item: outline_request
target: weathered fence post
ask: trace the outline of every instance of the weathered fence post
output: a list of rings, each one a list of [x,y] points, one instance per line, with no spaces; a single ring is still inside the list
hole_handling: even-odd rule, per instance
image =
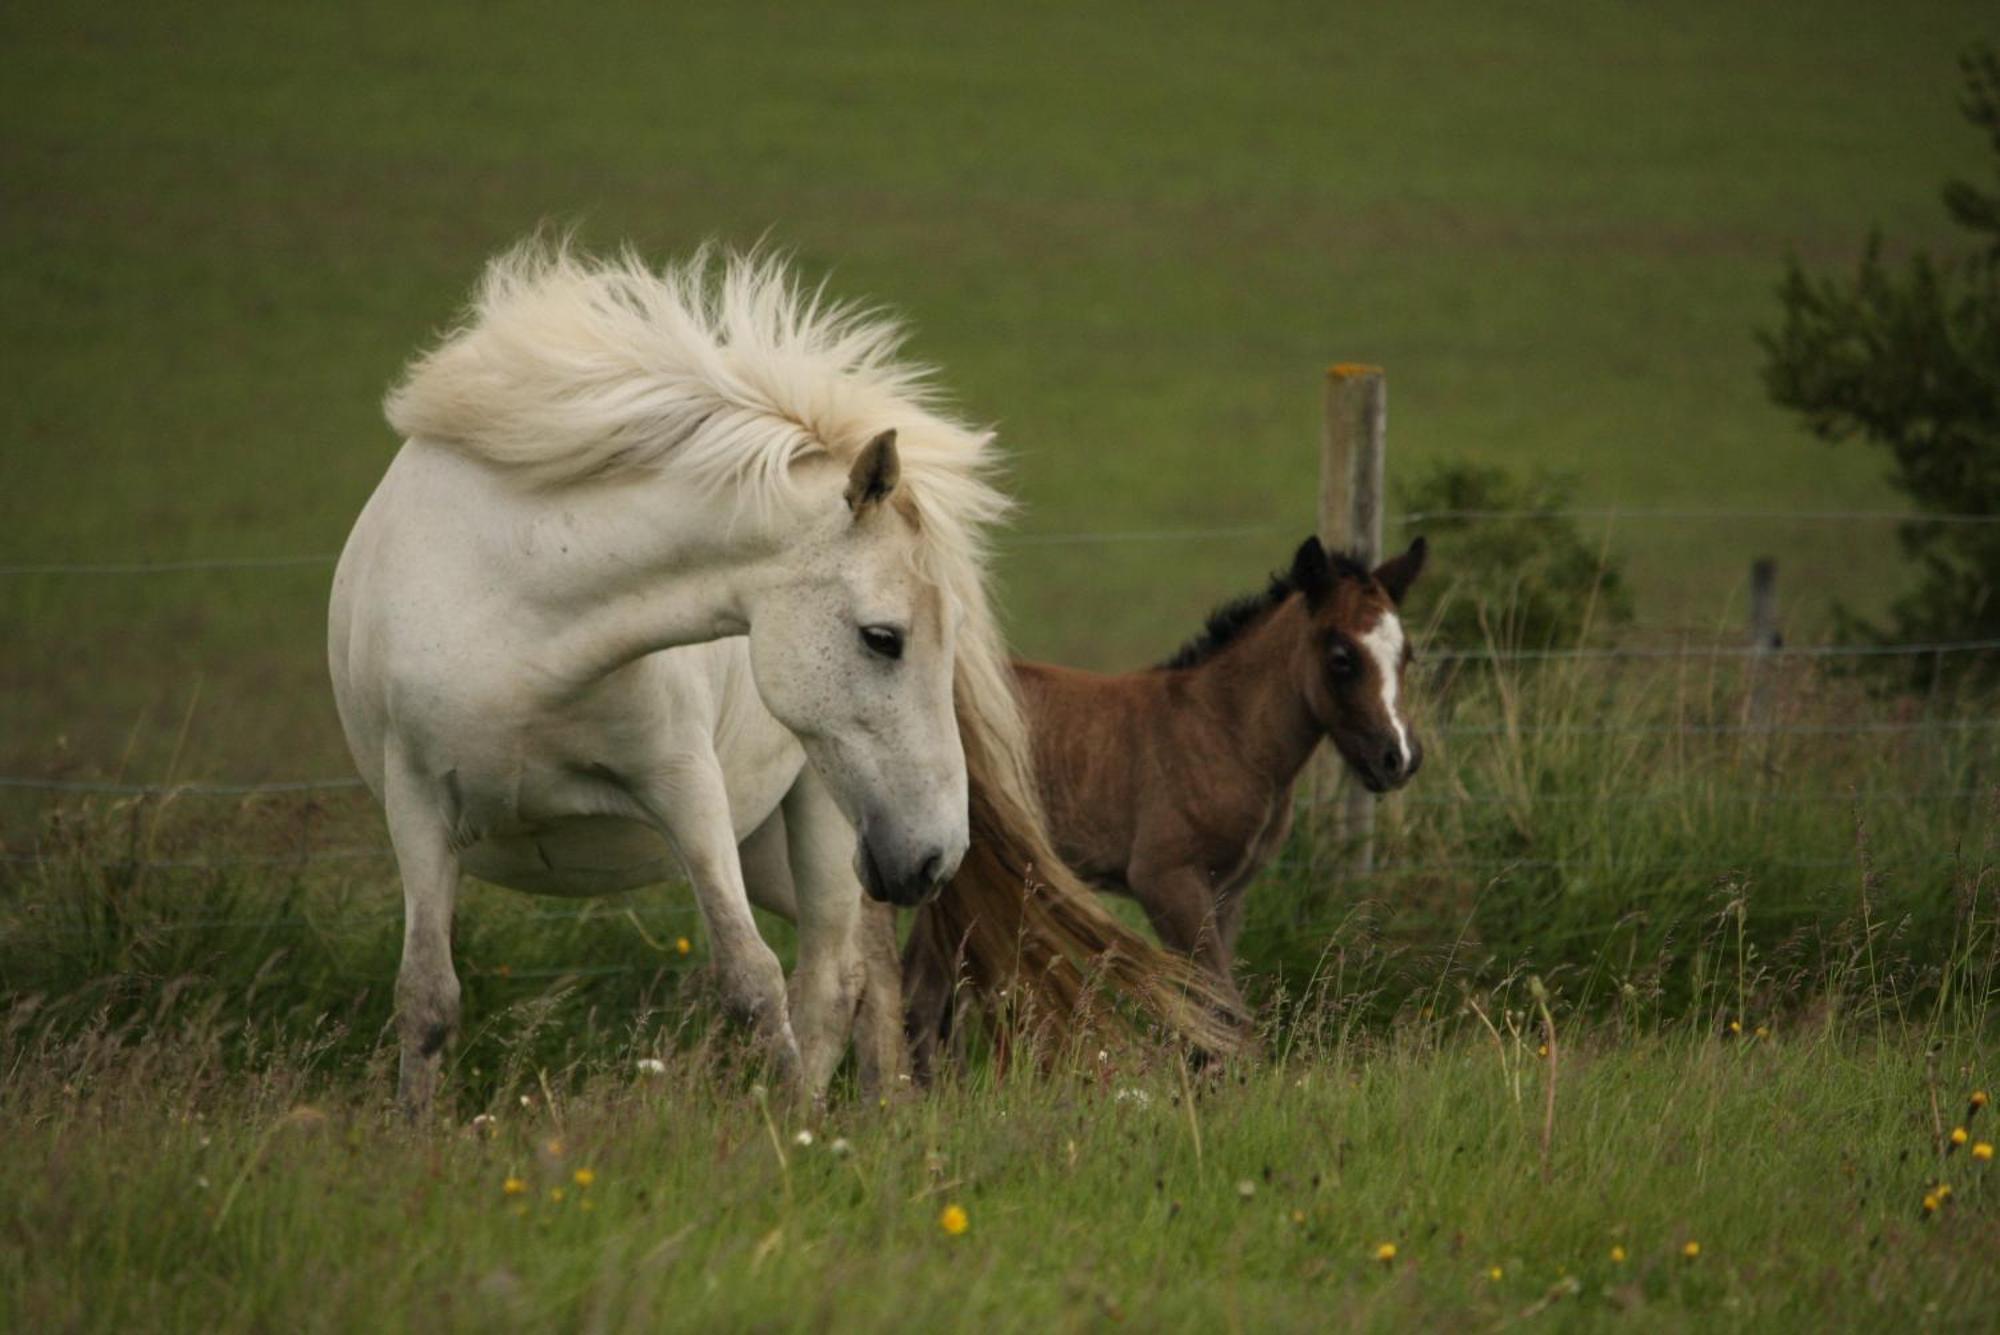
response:
[[[1380,559],[1385,508],[1384,461],[1386,438],[1386,378],[1381,367],[1343,363],[1328,368],[1325,391],[1318,521],[1318,536],[1329,552],[1353,551],[1371,566]],[[1349,869],[1365,874],[1373,868],[1374,799],[1343,773],[1334,829],[1342,845],[1350,850]]]
[[[1769,656],[1781,646],[1782,638],[1778,620],[1775,559],[1766,557],[1753,560],[1750,579],[1750,662],[1751,684],[1746,706],[1747,722],[1752,728],[1765,729],[1771,725],[1773,685]]]

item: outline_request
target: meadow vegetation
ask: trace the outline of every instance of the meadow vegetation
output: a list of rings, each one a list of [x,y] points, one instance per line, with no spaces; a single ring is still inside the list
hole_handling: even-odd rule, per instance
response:
[[[1330,773],[1307,785],[1293,842],[1252,893],[1242,964],[1261,1019],[1255,1054],[1205,1071],[1144,1040],[969,1063],[933,1091],[864,1107],[846,1080],[823,1117],[781,1106],[711,1005],[699,919],[679,886],[578,905],[466,886],[455,941],[467,1013],[439,1123],[406,1129],[390,1113],[400,902],[378,812],[353,787],[324,682],[326,562],[392,451],[376,404],[402,360],[446,321],[485,255],[549,219],[665,257],[711,237],[786,245],[838,292],[898,307],[971,414],[999,419],[1026,511],[998,561],[1012,633],[1024,653],[1100,667],[1156,660],[1312,529],[1319,370],[1361,356],[1391,371],[1391,473],[1412,509],[1451,508],[1452,478],[1526,504],[1778,511],[1901,508],[1862,450],[1830,450],[1764,398],[1754,345],[1791,252],[1814,272],[1852,265],[1869,228],[1952,255],[1932,193],[1977,147],[1953,109],[1954,55],[1991,17],[1976,4],[1472,9],[1430,2],[1332,16],[1261,2],[1179,19],[1137,5],[845,8],[802,17],[779,6],[274,7],[217,0],[198,6],[14,6],[0,13],[0,303],[0,449],[0,775],[165,786],[133,795],[0,790],[0,1328],[1095,1327],[1562,1325],[1990,1328],[2000,1293],[2000,1185],[1991,1184],[1994,968],[2000,944],[2000,733],[1992,700],[1935,673],[1913,694],[1837,660],[1671,655],[1740,637],[1749,558],[1777,555],[1792,645],[1829,634],[1832,600],[1871,616],[1907,587],[1892,520],[1437,525],[1421,618],[1423,774],[1382,807],[1369,871],[1326,820]],[[15,568],[219,556],[301,557],[293,566],[115,576]],[[337,781],[305,792],[233,792],[263,779]]]
[[[1992,1062],[2000,813],[1992,716],[1908,713],[1894,732],[1847,733],[1866,685],[1801,667],[1789,670],[1768,728],[1746,726],[1739,667],[1498,662],[1427,706],[1430,770],[1382,808],[1375,873],[1357,878],[1312,808],[1280,864],[1253,890],[1245,963],[1262,1015],[1258,1053],[1220,1070],[1190,1071],[1170,1048],[1115,1040],[996,1066],[983,1051],[931,1093],[865,1107],[845,1082],[824,1117],[777,1103],[707,999],[700,934],[683,889],[659,889],[577,908],[469,886],[457,938],[468,1015],[441,1124],[405,1130],[392,1114],[391,988],[401,931],[386,866],[344,832],[339,803],[195,798],[70,805],[0,899],[0,975],[8,985],[0,1091],[0,1289],[15,1327],[204,1324],[352,1329],[419,1319],[447,1326],[871,1325],[1426,1325],[1541,1315],[1563,1322],[1768,1328],[1858,1319],[1983,1328],[2000,1291],[1988,1258],[2000,1234],[1984,1145],[2000,1128],[1966,1101],[1996,1081]]]

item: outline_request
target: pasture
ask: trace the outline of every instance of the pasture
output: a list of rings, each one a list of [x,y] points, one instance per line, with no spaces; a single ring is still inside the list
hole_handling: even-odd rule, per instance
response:
[[[1891,692],[1841,658],[1737,659],[1752,556],[1777,555],[1790,644],[1823,643],[1832,599],[1872,609],[1901,586],[1892,522],[1795,516],[1901,508],[1867,449],[1823,446],[1762,399],[1755,342],[1787,251],[1841,268],[1875,223],[1902,244],[1944,244],[1936,187],[1978,149],[1955,113],[1954,53],[1993,24],[1976,5],[1481,9],[1438,3],[1336,13],[1260,4],[1176,17],[1138,6],[857,9],[209,5],[14,7],[0,15],[0,298],[1,775],[0,930],[0,1328],[1308,1327],[1558,1323],[1594,1327],[1991,1326],[2000,1205],[1975,1146],[1996,1139],[1992,1014],[2000,853],[2000,734],[1989,697]],[[1427,770],[1381,806],[1374,869],[1358,876],[1316,806],[1251,897],[1242,966],[1261,1016],[1259,1055],[1207,1075],[1142,1042],[970,1065],[930,1094],[862,1107],[845,1076],[824,1120],[777,1106],[713,1004],[699,919],[679,886],[575,906],[468,884],[455,934],[468,1014],[439,1124],[406,1130],[389,1114],[400,907],[379,813],[353,789],[325,678],[329,559],[394,449],[378,400],[408,354],[448,323],[485,255],[549,221],[662,258],[712,238],[787,247],[834,292],[901,310],[958,404],[999,426],[1022,516],[996,558],[1010,634],[1021,653],[1102,668],[1162,658],[1218,599],[1252,589],[1313,525],[1319,377],[1327,361],[1364,357],[1390,369],[1390,482],[1453,458],[1569,471],[1587,508],[1767,512],[1777,518],[1584,519],[1584,535],[1627,561],[1637,617],[1614,656],[1476,662],[1419,682]]]

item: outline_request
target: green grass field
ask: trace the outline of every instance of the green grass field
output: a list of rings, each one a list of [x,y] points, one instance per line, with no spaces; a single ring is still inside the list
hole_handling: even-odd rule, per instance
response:
[[[48,1046],[6,1031],[8,1136],[0,1151],[0,1320],[16,1330],[739,1329],[1420,1329],[1540,1319],[1568,1328],[1990,1330],[2000,1282],[1991,1261],[1999,1239],[1991,1109],[1970,1110],[1991,1059],[1952,1022],[1880,1031],[1864,1011],[1730,1036],[1687,1026],[1647,1035],[1563,1026],[1550,1059],[1540,1032],[1486,1031],[1474,1020],[1418,1021],[1380,1038],[1311,1045],[1211,1085],[1170,1066],[1082,1054],[1047,1077],[987,1075],[881,1111],[848,1105],[810,1126],[766,1101],[714,1042],[598,1046],[474,1123],[410,1134],[388,1122],[373,1091],[329,1074],[314,1042],[267,1048],[255,1077],[233,1072],[202,1017],[168,1004],[141,1045],[97,1030]]]
[[[968,1072],[933,1095],[874,1110],[844,1095],[800,1146],[801,1117],[757,1100],[738,1034],[711,1027],[698,920],[672,887],[574,907],[468,886],[455,944],[467,1005],[444,1125],[405,1130],[387,1114],[399,907],[378,816],[361,796],[76,798],[0,789],[0,1329],[1425,1327],[1547,1324],[1655,1329],[1993,1326],[2000,1209],[1988,1162],[1941,1143],[1975,1088],[1991,1088],[2000,743],[1990,699],[1900,695],[1806,664],[1776,674],[1777,732],[1747,732],[1742,665],[1693,661],[1478,671],[1424,702],[1429,769],[1381,810],[1375,873],[1351,877],[1323,821],[1310,818],[1252,898],[1243,962],[1264,1021],[1263,1052],[1204,1082],[1144,1044]],[[837,292],[897,308],[968,414],[999,423],[1024,512],[998,572],[1021,651],[1099,667],[1158,659],[1220,598],[1251,588],[1312,527],[1321,370],[1336,359],[1388,366],[1392,480],[1458,457],[1574,472],[1584,506],[1788,511],[1898,508],[1869,452],[1820,445],[1761,398],[1756,342],[1787,254],[1844,267],[1874,223],[1903,244],[1949,246],[1936,188],[1980,151],[1955,112],[1957,50],[2000,33],[1982,5],[1808,6],[995,7],[46,5],[0,10],[1,566],[331,554],[394,449],[377,402],[406,357],[449,319],[487,255],[548,221],[666,258],[708,239],[784,245]],[[0,574],[0,776],[247,781],[348,775],[322,667],[327,565],[125,576]],[[1586,528],[1629,562],[1641,642],[1737,636],[1748,560],[1777,555],[1792,642],[1818,638],[1832,598],[1875,606],[1901,581],[1891,523],[1626,521]],[[1250,537],[1046,543],[1047,535],[1242,527]],[[1547,987],[1556,1054],[1543,1057],[1529,978]]]
[[[1001,425],[1030,533],[1269,524],[1269,538],[1012,549],[1001,567],[1016,639],[1026,653],[1110,666],[1160,657],[1215,600],[1253,585],[1313,523],[1320,370],[1333,359],[1383,362],[1392,377],[1391,473],[1456,455],[1574,469],[1586,504],[1780,509],[1895,505],[1873,457],[1816,444],[1760,397],[1754,340],[1788,251],[1844,265],[1874,222],[1909,243],[1946,243],[1938,183],[1976,166],[1977,138],[1957,120],[1955,52],[1994,25],[1980,5],[1507,9],[1428,4],[1337,12],[1258,4],[1172,18],[1140,6],[854,9],[595,7],[587,18],[534,7],[13,6],[0,20],[11,76],[0,83],[0,350],[11,391],[0,399],[0,563],[331,553],[394,447],[376,405],[399,365],[455,311],[484,257],[549,219],[664,258],[707,238],[784,244],[843,293],[898,308],[969,413]],[[319,653],[325,570],[0,582],[0,770],[161,773],[179,736],[182,773],[255,777],[341,770]],[[1817,625],[1831,596],[1876,599],[1898,579],[1888,525],[1632,523],[1611,535],[1631,551],[1649,624],[1710,628],[1728,621],[1751,555],[1778,554],[1797,627]]]

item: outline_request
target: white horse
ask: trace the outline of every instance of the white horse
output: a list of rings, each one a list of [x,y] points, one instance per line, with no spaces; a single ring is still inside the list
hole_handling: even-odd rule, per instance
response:
[[[997,747],[1024,773],[1025,737],[983,585],[982,533],[1007,507],[984,477],[990,440],[938,412],[916,371],[893,360],[895,329],[804,295],[778,266],[740,259],[653,272],[633,261],[586,263],[560,250],[523,249],[490,265],[465,323],[415,363],[386,407],[405,444],[355,524],[334,577],[328,655],[342,726],[362,776],[383,805],[404,888],[406,927],[398,990],[401,1101],[413,1115],[429,1107],[460,1006],[449,931],[462,866],[541,892],[596,894],[660,878],[669,847],[696,888],[729,1007],[750,1019],[812,1093],[823,1087],[844,1041],[858,880],[879,900],[919,903],[953,874],[967,845],[967,771],[955,716],[998,721]],[[795,869],[800,929],[796,1008],[748,913],[736,849],[782,801]],[[661,650],[741,634],[746,648],[707,671],[674,671]],[[718,760],[717,740],[733,738],[731,767]]]

